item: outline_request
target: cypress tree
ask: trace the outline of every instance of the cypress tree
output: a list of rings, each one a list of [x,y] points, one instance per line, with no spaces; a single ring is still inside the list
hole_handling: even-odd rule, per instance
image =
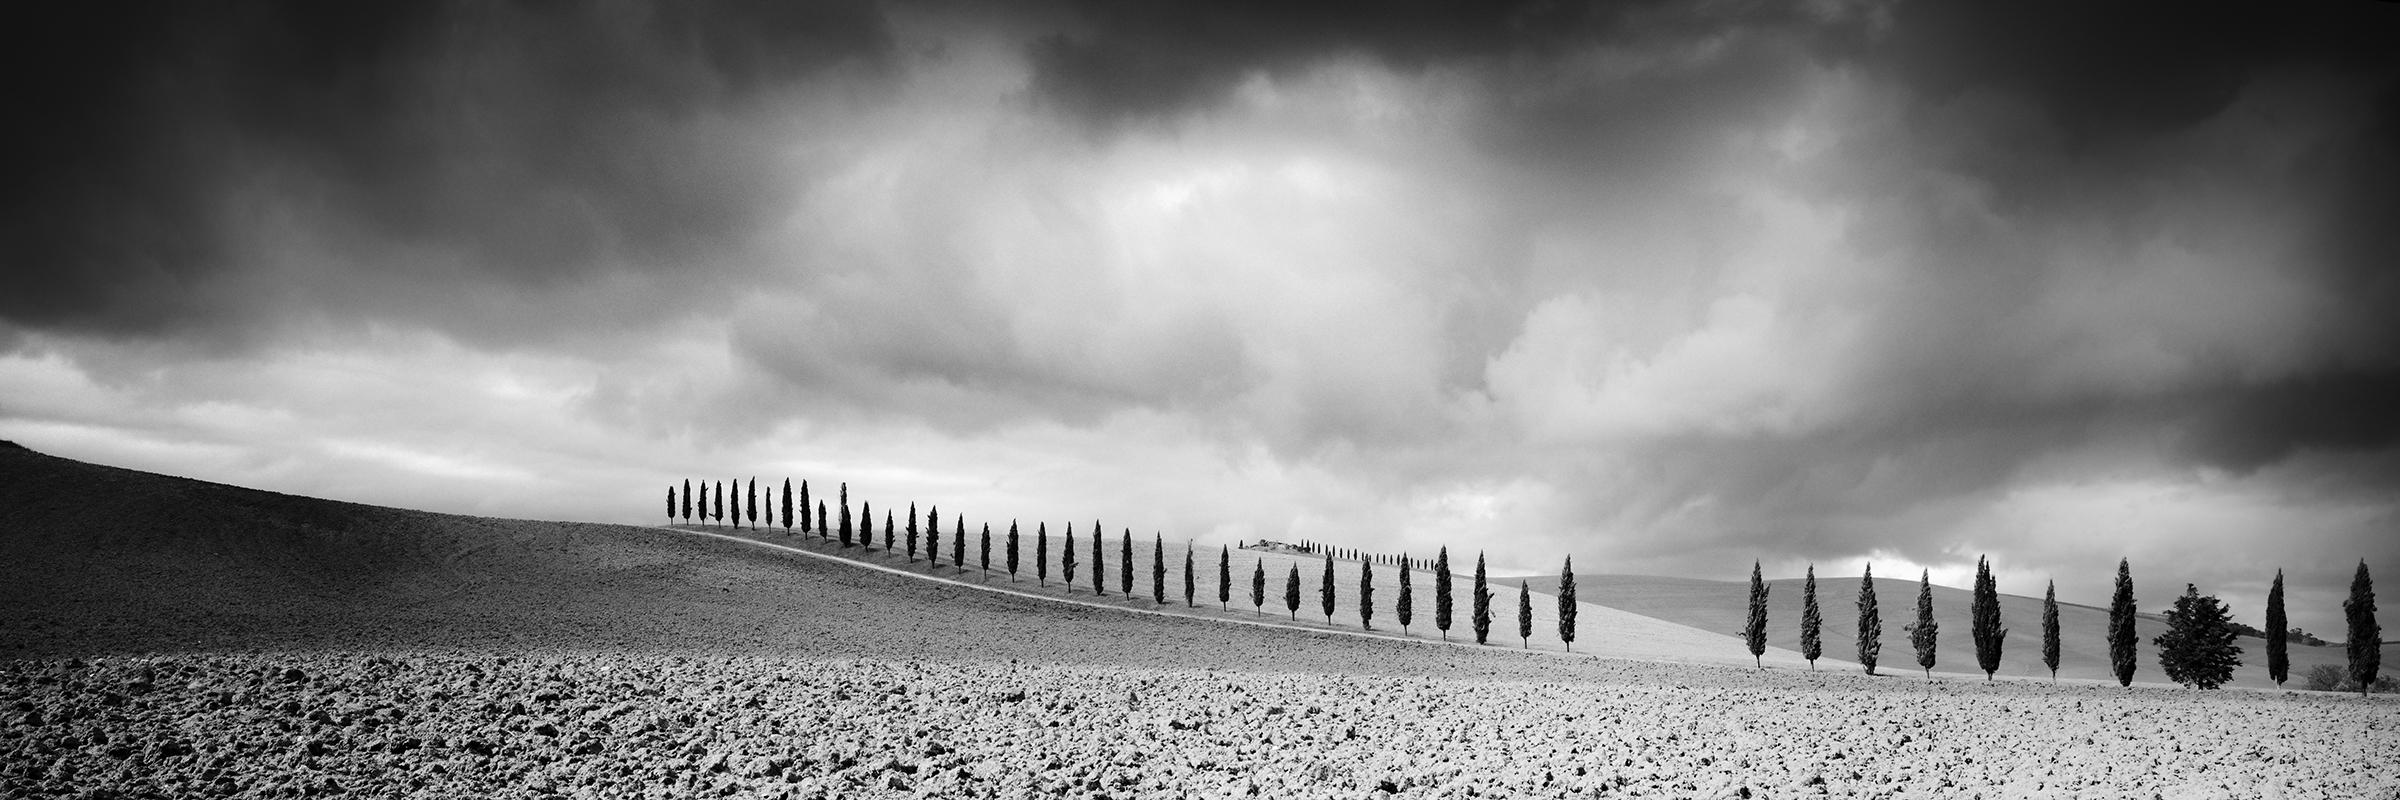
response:
[[[715,486],[715,492],[714,515],[715,521],[721,524],[725,521],[725,515],[726,497],[723,482],[718,482]]]
[[[799,507],[801,519],[801,530],[804,535],[814,532],[822,536],[822,524],[811,525],[810,510],[812,506],[807,482],[804,478],[801,485]],[[816,507],[822,509],[822,504],[818,503]]]
[[[2265,615],[2268,668],[2271,679],[2279,686],[2288,679],[2288,622],[2284,605],[2283,574],[2279,568],[2269,590]]]
[[[1453,621],[1452,577],[1446,546],[1439,548],[1434,569],[1434,601],[1435,623],[1445,642]]]
[[[1764,582],[1760,563],[1754,560],[1754,567],[1750,580],[1747,622],[1744,631],[1745,645],[1754,657],[1754,665],[1763,667],[1763,652],[1765,648],[1765,630],[1767,622],[1767,606],[1769,591]]]
[[[1036,551],[1034,561],[1035,569],[1037,576],[1037,585],[1046,586],[1047,574],[1048,552],[1046,529],[1046,523],[1037,523]]]
[[[2108,634],[2112,671],[2122,686],[2129,687],[2135,670],[2137,654],[2136,608],[2128,560],[2121,558],[2112,598]]]
[[[1800,642],[1802,655],[1809,663],[1811,670],[1815,671],[1815,661],[1822,655],[1821,628],[1821,613],[1817,600],[1816,583],[1812,564],[1807,567],[1803,589],[1803,605]]]
[[[1521,648],[1529,648],[1529,640],[1533,625],[1533,615],[1528,584],[1521,579],[1518,609],[1518,629],[1521,639]]]
[[[2043,617],[2043,662],[2050,672],[2055,683],[2061,655],[2060,638],[2060,626],[2055,595],[2055,580],[2048,582],[2045,593]]]
[[[1061,551],[1062,581],[1068,593],[1072,593],[1076,576],[1076,546],[1072,522],[1064,526],[1065,533]],[[1097,535],[1097,526],[1094,533]]]
[[[2215,597],[2199,595],[2195,586],[2187,583],[2187,591],[2165,615],[2166,630],[2153,640],[2162,669],[2172,681],[2199,689],[2215,689],[2230,680],[2240,663],[2236,632],[2232,625],[2230,612]]]
[[[1373,564],[1368,561],[1360,561],[1360,617],[1363,630],[1372,630],[1371,620],[1373,613],[1372,597],[1373,593],[1372,574]]]
[[[1105,596],[1105,573],[1103,551],[1104,534],[1097,521],[1095,521],[1092,537],[1092,573],[1094,594],[1098,596]]]
[[[907,561],[913,562],[919,549],[919,522],[916,505],[912,502],[909,508],[909,522],[905,529],[905,553]]]
[[[1154,542],[1153,559],[1151,568],[1154,602],[1161,605],[1165,603],[1166,573],[1163,551],[1163,538],[1154,530]]]
[[[1971,603],[1971,633],[1975,644],[1978,666],[1987,673],[1987,681],[1992,680],[2000,663],[2006,629],[2001,627],[2001,615],[1995,581],[1988,565],[1988,559],[1979,556],[1977,575]]]
[[[793,527],[794,507],[790,480],[788,476],[784,481],[780,496],[781,502],[781,520],[788,536]]]
[[[1194,554],[1191,543],[1187,540],[1186,556],[1184,560],[1183,578],[1184,582],[1184,596],[1186,600],[1187,608],[1195,607],[1196,587],[1196,578]]]
[[[1926,677],[1930,678],[1930,667],[1936,663],[1937,635],[1939,625],[1934,618],[1929,571],[1922,571],[1920,590],[1918,597],[1916,622],[1907,628],[1920,666],[1925,671]]]
[[[1880,647],[1880,619],[1871,565],[1865,567],[1856,604],[1858,609],[1857,638],[1858,660],[1864,668],[1865,673],[1871,676],[1876,674]]]
[[[1012,583],[1016,582],[1019,568],[1019,547],[1020,541],[1019,528],[1016,521],[1012,520],[1008,532],[1006,544],[1005,565]]]
[[[966,534],[962,514],[955,515],[955,528],[952,549],[953,567],[963,571],[966,549]]]
[[[827,508],[824,502],[820,500],[817,504],[817,530],[820,536],[824,536],[828,528],[828,515]]]
[[[1264,560],[1262,556],[1255,564],[1254,573],[1252,577],[1251,598],[1254,604],[1254,613],[1263,613],[1263,603],[1265,599],[1266,583],[1266,577],[1264,569]]]
[[[1295,561],[1290,568],[1285,588],[1285,601],[1292,618],[1296,622],[1296,613],[1301,603],[1301,580]]]
[[[1571,555],[1564,559],[1558,596],[1558,621],[1560,638],[1566,650],[1570,652],[1575,639],[1577,608],[1575,579]]]
[[[1479,551],[1472,584],[1472,605],[1470,622],[1478,644],[1488,644],[1491,616],[1490,602],[1492,593],[1488,590],[1484,555]]]
[[[1398,594],[1395,600],[1395,618],[1403,628],[1403,634],[1407,634],[1413,618],[1413,603],[1410,571],[1404,556],[1397,572]]]
[[[924,541],[926,557],[930,566],[938,566],[940,548],[939,537],[938,506],[929,507],[926,519],[926,525]]]
[[[1133,599],[1135,571],[1133,556],[1134,552],[1130,537],[1130,528],[1122,530],[1120,554],[1120,594],[1129,599]]]
[[[892,513],[887,509],[886,520],[884,530],[883,548],[888,552],[894,548],[895,527]]]
[[[852,544],[852,534],[853,530],[851,512],[847,504],[846,493],[846,483],[843,483],[838,506],[840,514],[839,519],[839,541],[842,547],[847,548]]]
[[[692,484],[688,478],[683,481],[682,516],[686,524],[691,523],[693,515]]]
[[[1219,597],[1222,611],[1229,611],[1229,606],[1231,594],[1231,578],[1229,556],[1229,547],[1221,545],[1219,580]]]
[[[1320,584],[1320,598],[1322,611],[1329,624],[1335,608],[1334,571],[1334,557],[1329,554],[1324,560],[1322,577]]]
[[[757,528],[758,514],[758,497],[755,476],[746,483],[747,518],[753,528]]]
[[[737,478],[733,483],[732,492],[733,497],[731,513],[731,526],[738,530],[742,525],[743,518],[741,494],[742,490],[742,482]]]
[[[874,529],[872,517],[871,503],[862,502],[858,531],[859,543],[862,549],[873,549],[874,543]]]
[[[666,495],[667,513],[670,525],[674,524],[676,516],[677,504],[677,500],[676,489],[671,483]]]
[[[2359,685],[2362,697],[2367,697],[2378,677],[2380,666],[2380,628],[2375,616],[2376,609],[2371,577],[2366,562],[2362,559],[2355,573],[2349,596],[2343,603],[2347,625],[2348,677]]]
[[[992,539],[990,527],[988,523],[981,524],[979,544],[980,559],[979,563],[980,571],[988,574],[991,567]]]

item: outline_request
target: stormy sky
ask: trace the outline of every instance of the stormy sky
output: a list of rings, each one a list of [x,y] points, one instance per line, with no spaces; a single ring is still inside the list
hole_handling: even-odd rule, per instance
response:
[[[1159,530],[1172,539],[1305,538],[1387,550],[1489,550],[1499,571],[1631,572],[1737,579],[1754,558],[1778,574],[1932,571],[1956,586],[1990,553],[2004,591],[2104,603],[2115,559],[2130,557],[2146,609],[2194,582],[2255,623],[2275,567],[2290,575],[2294,623],[2338,637],[2340,596],[2357,561],[2400,575],[2400,48],[2400,5],[1825,2],[1789,3],[424,3],[44,4],[18,10],[0,52],[16,120],[0,134],[0,436],[59,455],[298,493],[463,513],[640,522],[659,517],[665,485],[686,478],[841,481],[880,510],[916,501],[981,520]]]

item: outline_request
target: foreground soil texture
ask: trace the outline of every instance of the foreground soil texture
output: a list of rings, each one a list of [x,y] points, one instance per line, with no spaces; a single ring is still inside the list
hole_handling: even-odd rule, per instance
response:
[[[2400,791],[2400,704],[2390,697],[1975,678],[1808,670],[1771,650],[1764,669],[1749,665],[1732,636],[1588,611],[1576,653],[1465,645],[1301,619],[1295,628],[1227,623],[1276,615],[1044,589],[770,533],[809,552],[644,527],[471,518],[330,502],[100,467],[0,446],[0,797],[1277,797],[2395,797]],[[1887,635],[1886,661],[1905,659],[1905,643]]]
[[[892,796],[1105,797],[2390,797],[2400,789],[2400,705],[2325,694],[2122,689],[2084,684],[1982,683],[1590,660],[1569,680],[880,660],[788,660],[751,656],[575,655],[409,655],[316,653],[183,656],[0,664],[8,724],[0,737],[0,795],[118,796],[853,797]],[[1495,657],[1563,662],[1538,654]]]

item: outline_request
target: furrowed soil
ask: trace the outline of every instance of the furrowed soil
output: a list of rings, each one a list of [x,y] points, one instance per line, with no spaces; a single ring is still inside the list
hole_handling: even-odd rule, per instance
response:
[[[1178,556],[1170,604],[1118,595],[1108,602],[1177,614],[1142,614],[977,588],[989,575],[942,574],[897,554],[846,556],[923,575],[895,575],[848,562],[665,529],[466,518],[321,501],[88,465],[0,446],[0,796],[849,797],[897,796],[1952,797],[2390,797],[2400,790],[2400,706],[2383,697],[1886,676],[1776,664],[1754,669],[1735,638],[1585,610],[1578,655],[1427,641],[1430,604],[1421,593],[1414,637],[1226,624],[1207,615],[1262,619],[1255,610],[1182,607]],[[1702,646],[1679,662],[1608,657],[1611,619],[1635,635],[1619,655]],[[1514,591],[1497,601],[1495,627],[1514,645]],[[1355,563],[1336,565],[1346,593],[1358,578]],[[1318,576],[1302,558],[1309,610]]]

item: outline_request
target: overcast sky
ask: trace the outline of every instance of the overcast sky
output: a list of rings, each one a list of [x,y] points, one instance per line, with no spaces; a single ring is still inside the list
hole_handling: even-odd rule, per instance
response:
[[[70,2],[13,14],[2,59],[18,116],[0,136],[0,436],[58,455],[297,493],[462,513],[640,522],[660,517],[665,485],[686,478],[839,481],[880,510],[916,501],[981,520],[1162,532],[1171,539],[1306,538],[1388,550],[1490,552],[1499,571],[1633,572],[1738,579],[1757,558],[1774,574],[1932,571],[1956,586],[1990,553],[2004,591],[2103,604],[2116,558],[2131,558],[2144,608],[2161,608],[2190,581],[2257,621],[2274,568],[2290,573],[2295,623],[2338,637],[2340,597],[2359,559],[2400,580],[2400,51],[2400,4],[2360,2],[2229,4],[1830,2],[1801,3],[1281,3],[180,4],[137,10]]]

